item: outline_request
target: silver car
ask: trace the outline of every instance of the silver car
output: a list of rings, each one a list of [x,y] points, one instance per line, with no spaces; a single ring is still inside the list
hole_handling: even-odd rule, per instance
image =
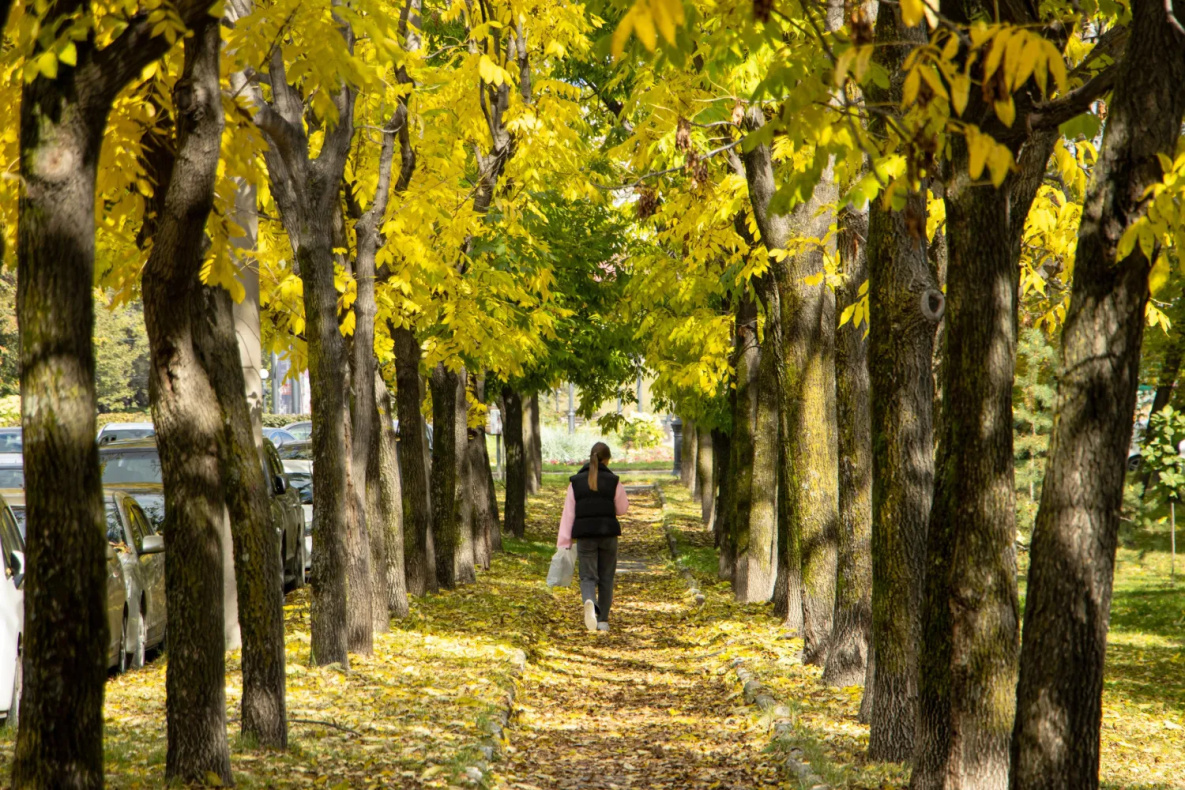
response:
[[[126,605],[121,626],[123,642],[120,669],[142,667],[148,649],[164,644],[167,628],[164,541],[131,493],[106,488],[104,494],[109,544],[115,549],[122,567],[126,588]]]

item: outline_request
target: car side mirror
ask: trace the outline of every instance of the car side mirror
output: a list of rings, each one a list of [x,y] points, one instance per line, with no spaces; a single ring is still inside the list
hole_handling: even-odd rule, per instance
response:
[[[286,493],[288,489],[288,483],[286,478],[281,475],[274,476],[274,490],[276,495],[282,495]]]
[[[13,550],[9,555],[8,570],[9,574],[12,578],[16,579],[18,584],[20,579],[23,575],[24,571],[24,552]]]
[[[140,554],[152,554],[165,552],[165,544],[163,536],[159,535],[150,535],[144,537],[141,542]]]

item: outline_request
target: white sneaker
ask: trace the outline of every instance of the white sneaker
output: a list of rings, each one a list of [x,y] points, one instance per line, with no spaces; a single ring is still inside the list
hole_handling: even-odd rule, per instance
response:
[[[591,600],[584,600],[584,623],[589,631],[595,631],[598,629],[594,602]]]
[[[599,622],[597,625],[597,631],[607,632],[610,630],[609,623],[607,622]]]

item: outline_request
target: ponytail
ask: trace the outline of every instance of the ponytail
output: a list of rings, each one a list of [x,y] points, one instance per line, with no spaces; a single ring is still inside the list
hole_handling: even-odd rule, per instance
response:
[[[598,442],[591,447],[590,456],[588,482],[590,490],[598,492],[598,474],[601,463],[606,462],[611,458],[610,448],[603,442]]]

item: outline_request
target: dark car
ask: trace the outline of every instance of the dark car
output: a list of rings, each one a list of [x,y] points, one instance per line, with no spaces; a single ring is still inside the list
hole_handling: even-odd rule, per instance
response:
[[[164,505],[161,469],[155,439],[113,440],[100,447],[100,462],[103,485],[125,490],[138,501],[158,530],[163,530]],[[272,522],[279,538],[284,583],[293,587],[303,586],[305,579],[304,517],[298,492],[291,487],[272,443],[265,439],[262,472],[268,488]]]

